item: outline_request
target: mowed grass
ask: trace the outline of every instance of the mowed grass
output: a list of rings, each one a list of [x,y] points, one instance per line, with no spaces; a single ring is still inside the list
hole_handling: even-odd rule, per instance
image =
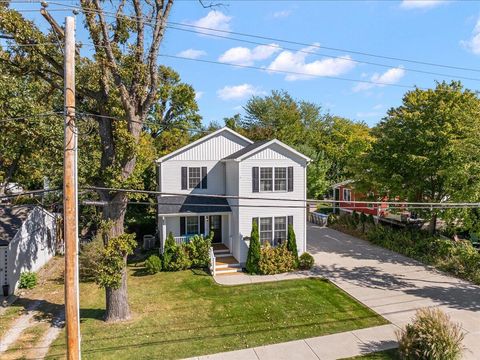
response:
[[[400,359],[398,352],[398,349],[390,349],[392,350],[387,350],[364,355],[360,356],[353,357],[343,360],[396,360]]]
[[[385,324],[385,320],[350,297],[328,281],[316,278],[236,286],[220,286],[208,275],[202,271],[188,271],[141,276],[141,268],[129,267],[129,298],[133,319],[125,323],[107,324],[102,321],[104,310],[104,292],[93,284],[81,284],[81,307],[82,359],[174,359],[246,348]],[[48,358],[63,358],[65,354],[65,337],[61,336],[51,347]]]

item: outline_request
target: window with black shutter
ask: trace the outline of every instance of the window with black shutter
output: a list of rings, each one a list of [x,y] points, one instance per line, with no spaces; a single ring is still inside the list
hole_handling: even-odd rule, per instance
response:
[[[184,217],[180,217],[180,236],[185,236],[186,234],[186,218]]]
[[[287,217],[288,225],[292,225],[293,227],[293,216],[289,216]]]
[[[207,179],[207,167],[202,167],[201,170],[202,181],[201,182],[201,188],[203,189],[207,189],[207,184],[208,186]]]
[[[293,167],[288,167],[288,191],[291,192],[294,190],[293,177]]]
[[[200,234],[205,234],[205,216],[200,216],[200,225],[199,223],[200,230]]]
[[[181,189],[183,190],[187,190],[188,186],[187,180],[187,171],[188,171],[187,167],[182,167],[181,170]]]
[[[257,167],[252,167],[252,192],[259,192],[259,168]]]

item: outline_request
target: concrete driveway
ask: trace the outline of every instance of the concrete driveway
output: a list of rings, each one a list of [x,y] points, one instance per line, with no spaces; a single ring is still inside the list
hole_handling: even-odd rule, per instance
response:
[[[417,309],[425,307],[439,307],[450,315],[452,320],[461,324],[466,334],[464,341],[465,348],[464,359],[480,359],[480,287],[444,274],[411,259],[385,249],[375,246],[370,243],[334,230],[309,224],[307,246],[309,252],[314,256],[316,264],[315,272],[329,279],[348,293],[399,327],[403,326],[410,321]]]

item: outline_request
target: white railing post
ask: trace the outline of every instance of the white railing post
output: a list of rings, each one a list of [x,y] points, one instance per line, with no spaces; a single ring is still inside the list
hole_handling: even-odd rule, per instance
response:
[[[215,271],[216,265],[216,261],[213,249],[213,247],[210,247],[209,251],[210,257],[210,269],[212,276],[215,276],[216,274],[216,269]]]

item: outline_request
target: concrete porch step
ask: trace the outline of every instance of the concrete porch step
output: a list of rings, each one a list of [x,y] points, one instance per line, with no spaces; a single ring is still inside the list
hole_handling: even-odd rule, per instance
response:
[[[235,275],[243,272],[241,268],[229,268],[231,267],[227,268],[219,269],[215,271],[216,275]]]
[[[228,256],[216,257],[216,265],[217,267],[221,266],[238,265],[240,265],[239,264],[238,260],[234,257],[230,255],[231,256]]]
[[[232,253],[228,252],[224,252],[226,253],[214,253],[215,257],[218,258],[233,257]]]

